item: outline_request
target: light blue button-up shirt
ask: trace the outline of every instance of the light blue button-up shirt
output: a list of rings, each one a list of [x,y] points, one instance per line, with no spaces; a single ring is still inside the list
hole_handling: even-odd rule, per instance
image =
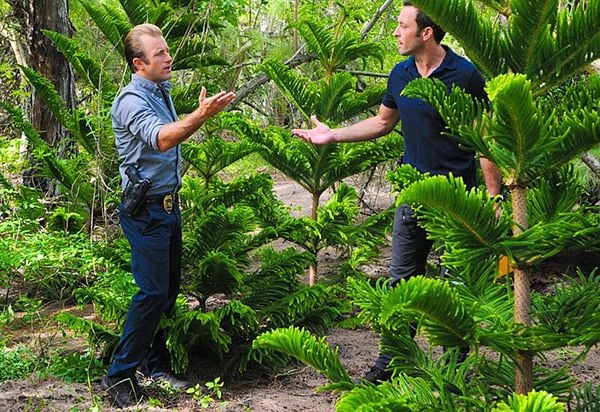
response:
[[[170,82],[161,83],[168,100],[168,105],[164,99],[158,84],[132,73],[131,81],[116,97],[111,110],[112,122],[118,154],[121,160],[120,171],[123,190],[127,186],[129,179],[125,173],[125,169],[131,165],[137,168],[141,177],[149,179],[152,183],[147,195],[153,195],[178,191],[181,186],[180,168],[182,163],[180,146],[178,145],[164,152],[159,152],[157,139],[160,128],[164,125],[178,120],[172,101],[169,94]]]

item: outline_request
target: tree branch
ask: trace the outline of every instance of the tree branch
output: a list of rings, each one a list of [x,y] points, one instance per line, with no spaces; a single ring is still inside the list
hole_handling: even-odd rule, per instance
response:
[[[372,19],[367,23],[361,33],[361,39],[364,40],[368,34],[375,24],[383,14],[389,7],[389,6],[393,4],[393,0],[386,0],[374,15]]]
[[[582,161],[593,171],[598,178],[600,178],[600,161],[594,156],[591,153],[587,152],[581,156]]]
[[[269,81],[268,77],[263,73],[252,79],[243,87],[236,91],[236,96],[226,110],[230,110],[233,108],[249,95],[256,89]],[[291,68],[296,67],[304,63],[316,60],[316,56],[311,54],[304,53],[305,45],[302,45],[292,57],[284,63]],[[394,1],[392,0],[386,0],[374,15],[372,19],[367,23],[361,33],[361,39],[364,40],[375,24],[378,20]]]

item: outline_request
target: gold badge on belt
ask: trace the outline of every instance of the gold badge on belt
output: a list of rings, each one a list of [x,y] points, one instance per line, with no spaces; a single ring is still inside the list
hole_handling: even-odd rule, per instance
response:
[[[163,208],[166,213],[171,213],[171,212],[173,209],[173,195],[171,194],[166,194],[163,198]]]

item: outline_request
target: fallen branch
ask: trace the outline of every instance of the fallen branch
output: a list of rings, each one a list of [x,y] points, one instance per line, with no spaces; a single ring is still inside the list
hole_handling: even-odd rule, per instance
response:
[[[598,178],[600,178],[600,161],[594,156],[591,153],[587,152],[581,156],[582,161],[593,171]]]

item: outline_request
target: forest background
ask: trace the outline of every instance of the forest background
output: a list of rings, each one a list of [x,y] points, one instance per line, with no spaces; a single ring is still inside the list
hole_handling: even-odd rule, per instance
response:
[[[581,54],[554,70],[545,62],[550,78],[536,71],[535,56],[517,56],[518,44],[503,67],[486,66],[486,59],[502,61],[499,49],[478,55],[473,43],[481,33],[459,30],[445,42],[474,60],[490,80],[505,72],[522,73],[531,77],[498,80],[489,122],[499,144],[489,149],[459,125],[484,115],[478,108],[462,106],[446,113],[454,135],[471,135],[470,145],[505,167],[505,220],[495,221],[494,202],[482,192],[442,204],[427,194],[426,179],[408,168],[395,168],[403,150],[399,131],[376,142],[316,148],[290,136],[290,128],[308,126],[312,113],[334,127],[375,114],[384,90],[387,74],[400,59],[393,35],[400,2],[198,1],[2,1],[0,156],[1,227],[0,252],[2,382],[29,376],[87,383],[89,391],[74,409],[107,407],[93,388],[105,367],[135,286],[129,273],[128,246],[118,227],[119,177],[108,108],[115,94],[130,78],[122,56],[122,35],[134,24],[150,21],[162,26],[175,58],[173,99],[181,116],[194,108],[201,85],[210,91],[235,90],[238,95],[229,112],[210,122],[184,147],[186,178],[182,192],[185,238],[185,282],[175,316],[160,323],[167,334],[174,369],[208,381],[208,395],[195,388],[177,408],[218,407],[222,382],[245,374],[280,370],[294,357],[317,368],[334,384],[328,389],[351,393],[336,405],[340,411],[383,401],[383,407],[487,408],[521,399],[508,397],[517,380],[516,392],[547,391],[522,402],[542,400],[547,407],[593,408],[599,397],[597,376],[585,384],[572,378],[572,367],[586,358],[598,340],[598,258],[598,81],[593,64],[599,50],[598,1],[548,1],[532,21],[519,23],[517,17],[527,14],[527,2],[479,2],[472,12],[501,32],[504,22],[534,30],[529,37],[536,40],[557,29],[563,14],[567,30],[583,29],[585,40],[570,39]],[[393,210],[392,187],[412,203],[420,204],[436,240],[447,243],[444,258],[454,282],[416,280],[394,300],[406,303],[402,308],[390,306],[389,291],[371,280],[385,274],[385,255]],[[396,381],[379,389],[354,387],[332,353],[305,332],[323,333],[332,327],[361,330],[366,324],[386,337],[398,360]],[[502,143],[505,84],[518,84],[523,95],[507,95],[513,109],[539,122],[514,129],[536,137],[522,143],[529,158],[511,163]],[[512,319],[515,300],[511,283],[496,270],[502,257],[509,260],[516,277],[533,287],[533,319]],[[482,251],[457,230],[451,218],[440,219],[427,206],[464,219],[480,219]],[[557,369],[540,364],[527,375],[525,366],[539,351],[565,350],[565,365]],[[403,324],[416,316],[427,339],[415,348],[403,338]],[[457,368],[455,351],[440,355],[439,346],[456,347],[466,344],[475,350],[467,363]],[[173,407],[170,389],[152,387],[151,406]],[[528,188],[529,222],[516,220],[520,188]],[[26,397],[27,409],[62,408],[43,398]],[[198,373],[198,362],[207,356],[218,361],[211,374]],[[546,262],[578,262],[561,268],[565,274],[535,267]],[[448,189],[431,180],[434,193],[461,193],[460,182]],[[437,306],[417,301],[428,294],[439,299]],[[292,195],[283,193],[282,183],[294,186]],[[494,325],[480,332],[475,324]],[[469,2],[453,2],[466,11]],[[437,273],[438,255],[429,275]],[[445,13],[432,7],[432,16]]]

